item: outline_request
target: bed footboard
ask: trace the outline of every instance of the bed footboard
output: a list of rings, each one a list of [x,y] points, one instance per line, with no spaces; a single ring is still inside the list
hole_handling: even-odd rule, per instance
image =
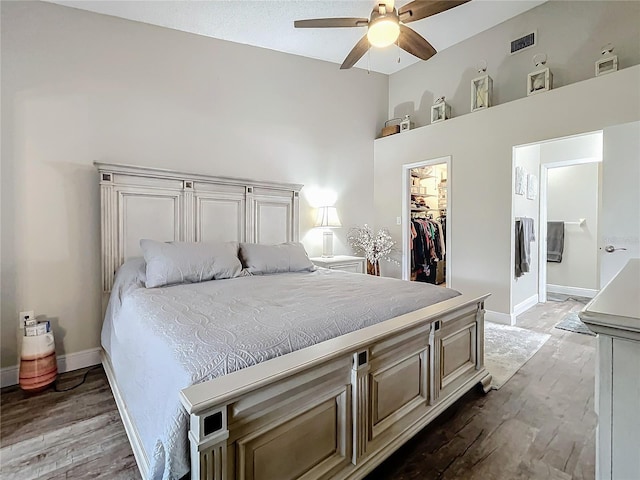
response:
[[[361,478],[470,389],[480,383],[486,392],[491,378],[484,367],[484,304],[485,296],[472,298],[461,296],[242,370],[220,378],[189,387],[181,392],[182,403],[190,416],[191,480],[243,480]]]

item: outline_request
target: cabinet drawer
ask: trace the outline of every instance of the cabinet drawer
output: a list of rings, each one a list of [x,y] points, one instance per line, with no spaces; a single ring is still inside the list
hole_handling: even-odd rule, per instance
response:
[[[363,273],[363,267],[362,262],[355,262],[353,263],[346,263],[337,265],[333,265],[329,267],[330,269],[343,271],[355,273]]]

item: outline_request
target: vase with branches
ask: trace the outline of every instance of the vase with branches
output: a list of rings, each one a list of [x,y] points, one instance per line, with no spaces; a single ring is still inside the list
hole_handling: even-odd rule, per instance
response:
[[[387,229],[381,229],[376,233],[366,224],[362,227],[354,227],[348,232],[347,239],[350,246],[358,253],[363,254],[367,262],[367,273],[378,276],[380,275],[380,269],[379,260],[385,260],[391,262],[395,262],[390,255],[396,243],[392,238]]]

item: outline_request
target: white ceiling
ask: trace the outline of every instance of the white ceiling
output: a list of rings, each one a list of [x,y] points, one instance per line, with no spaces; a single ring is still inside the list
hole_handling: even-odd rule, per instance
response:
[[[211,37],[341,64],[354,45],[366,32],[366,28],[294,29],[293,20],[303,19],[337,17],[368,17],[376,0],[223,0],[195,1],[185,0],[175,1],[141,0],[134,1],[48,0],[58,4]],[[473,0],[468,3],[434,16],[413,22],[409,26],[422,35],[439,51],[460,42],[540,4],[546,0]],[[390,75],[420,60],[392,45],[384,49],[372,49],[355,66]],[[405,0],[396,2],[396,8],[409,2]]]

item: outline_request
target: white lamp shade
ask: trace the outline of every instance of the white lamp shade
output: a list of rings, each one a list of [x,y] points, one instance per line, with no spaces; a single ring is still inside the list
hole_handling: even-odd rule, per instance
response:
[[[336,208],[331,206],[324,206],[318,208],[317,217],[315,227],[323,227],[327,228],[340,227],[342,226],[338,216]]]
[[[372,46],[382,48],[393,44],[398,38],[400,31],[399,24],[396,17],[388,16],[382,16],[375,19],[370,23],[367,34],[369,42]]]

